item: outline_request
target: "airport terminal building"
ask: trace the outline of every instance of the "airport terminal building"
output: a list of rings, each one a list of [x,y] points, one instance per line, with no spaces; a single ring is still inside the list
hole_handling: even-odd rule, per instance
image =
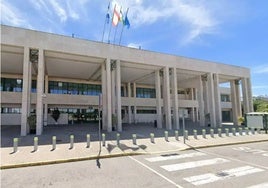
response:
[[[109,132],[113,130],[123,131],[125,123],[155,123],[158,128],[164,128],[168,130],[180,128],[180,120],[183,116],[191,121],[196,122],[205,127],[208,123],[213,127],[220,126],[223,121],[231,121],[238,125],[238,117],[245,113],[253,111],[250,70],[247,68],[200,60],[138,49],[103,43],[25,29],[1,25],[1,125],[21,125],[21,136],[29,134],[29,127],[26,118],[32,113],[36,113],[36,134],[41,136],[44,126],[56,123],[51,115],[55,110],[61,111],[57,124],[87,123],[98,119],[98,107],[100,106],[102,121],[102,129]],[[224,82],[231,87],[225,88],[221,87]]]

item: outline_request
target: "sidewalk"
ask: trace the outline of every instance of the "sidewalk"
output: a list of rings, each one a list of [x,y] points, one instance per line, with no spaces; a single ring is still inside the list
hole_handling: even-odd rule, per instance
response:
[[[120,140],[119,147],[116,140],[109,140],[105,142],[105,146],[100,145],[100,141],[91,141],[89,149],[86,146],[86,141],[82,142],[74,143],[74,148],[70,150],[70,143],[57,144],[55,150],[52,150],[52,146],[51,144],[39,146],[37,151],[33,151],[34,149],[33,145],[31,146],[19,146],[17,152],[13,153],[13,147],[9,147],[1,148],[1,169],[15,168],[29,166],[51,164],[84,160],[96,159],[114,157],[131,155],[148,154],[166,152],[187,150],[188,149],[195,149],[207,147],[220,146],[226,145],[248,143],[255,142],[268,141],[268,134],[258,134],[258,133],[247,135],[239,135],[238,132],[236,136],[231,134],[227,136],[223,133],[221,138],[216,133],[213,139],[208,133],[204,139],[202,135],[198,135],[196,140],[193,136],[189,136],[185,145],[181,135],[177,141],[173,135],[169,137],[167,142],[164,136],[154,138],[154,143],[151,143],[150,137],[144,138],[137,138],[137,143],[135,146],[131,138]]]

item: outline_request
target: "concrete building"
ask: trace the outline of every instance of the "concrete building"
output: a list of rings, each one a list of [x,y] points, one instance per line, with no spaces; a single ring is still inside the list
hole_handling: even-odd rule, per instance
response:
[[[103,43],[19,28],[1,25],[1,125],[21,125],[21,135],[26,135],[29,131],[26,118],[34,111],[36,115],[36,135],[42,134],[43,126],[56,123],[50,115],[57,107],[61,112],[58,124],[66,124],[75,121],[85,121],[98,118],[95,114],[99,104],[99,98],[101,98],[101,105],[103,129],[111,132],[113,127],[118,131],[122,131],[125,123],[150,122],[157,122],[157,128],[180,129],[180,119],[183,113],[192,121],[199,122],[200,126],[204,126],[209,122],[212,127],[220,126],[223,121],[233,121],[236,125],[238,117],[242,115],[240,95],[242,97],[244,113],[253,111],[250,70],[246,68],[171,55]],[[221,83],[229,83],[231,88],[220,88]]]

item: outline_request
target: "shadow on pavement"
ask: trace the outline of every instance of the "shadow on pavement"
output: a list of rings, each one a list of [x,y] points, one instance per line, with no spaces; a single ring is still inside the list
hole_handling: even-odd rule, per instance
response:
[[[90,141],[99,141],[98,128],[98,123],[91,123],[89,124],[84,124],[62,125],[53,125],[45,126],[43,130],[43,135],[39,136],[38,145],[48,145],[52,144],[52,136],[57,136],[56,140],[57,144],[65,144],[70,143],[70,135],[74,135],[74,143],[82,142],[86,142],[86,134],[90,134]],[[137,139],[148,138],[150,137],[150,133],[154,133],[155,138],[164,137],[164,131],[167,131],[165,128],[159,129],[154,127],[154,123],[139,123],[135,124],[123,124],[122,127],[123,130],[120,134],[120,140],[132,139],[132,134],[137,134]],[[19,138],[18,146],[33,146],[33,140],[36,135],[32,134],[25,136],[20,136],[20,126],[5,126],[1,125],[1,147],[13,147],[13,138]],[[195,123],[186,120],[185,127],[188,131],[188,135],[193,135],[193,130],[196,129],[198,134],[201,135],[201,130],[205,128],[208,134],[211,127],[202,127]],[[113,131],[109,133],[106,131],[100,131],[106,134],[106,140],[116,140],[117,131]],[[238,126],[228,125],[224,125],[221,127],[223,133],[225,128],[229,128],[230,130],[234,127],[238,128]],[[168,130],[168,133],[170,137],[176,136],[174,130]],[[135,150],[137,148],[130,148],[121,144],[121,147],[126,150],[127,149],[131,149]],[[182,128],[179,132],[179,136],[182,136]],[[214,133],[217,134],[217,128],[215,128]],[[180,127],[182,127],[182,123],[180,123]],[[138,146],[142,149],[143,146]]]

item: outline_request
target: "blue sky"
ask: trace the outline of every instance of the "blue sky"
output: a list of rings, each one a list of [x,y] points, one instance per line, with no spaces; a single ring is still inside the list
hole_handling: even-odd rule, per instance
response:
[[[252,79],[253,95],[268,95],[268,0],[262,0],[163,0],[117,0],[116,2],[121,6],[124,13],[129,6],[128,17],[131,25],[130,29],[124,29],[121,45],[133,47],[140,47],[143,49],[189,57],[229,64],[247,67],[251,69]],[[109,0],[17,0],[1,0],[1,23],[4,24],[70,36],[74,35],[75,37],[97,41],[101,41],[104,25],[105,17]],[[122,26],[122,24],[118,26],[115,44],[119,44],[119,38]],[[107,42],[109,30],[110,26],[106,25],[104,42]],[[115,28],[112,28],[110,38],[112,44],[114,40]],[[112,5],[116,1],[111,1]],[[114,8],[111,6],[110,11]]]

